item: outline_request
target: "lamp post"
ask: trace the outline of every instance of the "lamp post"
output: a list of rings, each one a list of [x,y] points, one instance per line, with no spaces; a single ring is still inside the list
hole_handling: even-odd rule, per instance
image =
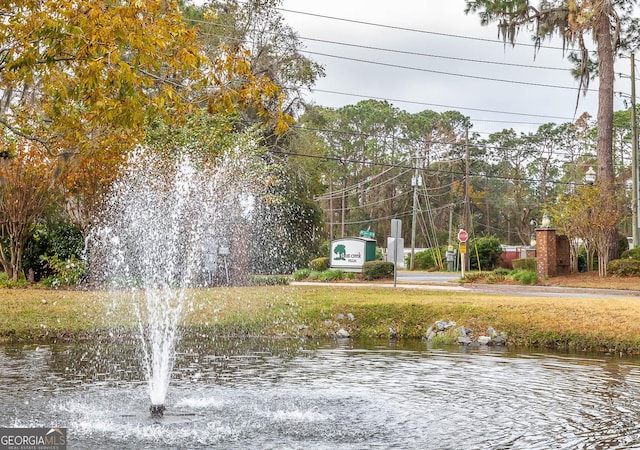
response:
[[[538,224],[536,220],[532,220],[531,219],[530,224],[533,228],[533,232],[531,233],[530,246],[530,247],[535,248],[537,244],[536,234],[536,229],[538,228]]]

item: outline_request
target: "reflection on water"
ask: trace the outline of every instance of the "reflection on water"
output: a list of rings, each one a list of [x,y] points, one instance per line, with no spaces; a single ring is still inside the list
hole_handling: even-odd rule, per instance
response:
[[[84,449],[232,448],[291,449],[440,448],[457,449],[640,448],[640,430],[636,414],[640,391],[640,360],[553,353],[516,353],[492,349],[430,348],[423,342],[322,342],[312,344],[289,340],[202,340],[180,343],[167,405],[167,417],[160,422],[149,419],[147,392],[136,346],[125,343],[0,347],[0,427],[67,426],[71,448]]]

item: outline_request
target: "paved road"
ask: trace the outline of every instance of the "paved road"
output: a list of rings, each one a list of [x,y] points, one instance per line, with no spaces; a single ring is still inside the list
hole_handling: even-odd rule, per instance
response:
[[[599,298],[640,297],[640,291],[607,289],[570,288],[546,286],[528,286],[473,284],[458,285],[455,281],[460,279],[460,272],[420,272],[400,271],[398,274],[398,285],[404,287],[406,284],[417,283],[417,288],[422,283],[447,286],[447,290],[451,290],[450,287],[457,286],[459,291],[490,293],[505,295],[550,297]]]
[[[619,298],[640,297],[640,291],[604,289],[570,288],[551,286],[499,285],[477,284],[461,284],[454,282],[460,279],[460,273],[436,272],[419,272],[399,271],[396,285],[398,288],[448,291],[453,292],[460,292],[518,296],[556,297],[573,298]],[[353,283],[353,287],[360,286],[393,287],[393,283]],[[316,282],[295,282],[291,284],[301,284],[312,285],[317,284],[324,285],[328,283]]]
[[[400,270],[397,279],[399,282],[416,283],[449,283],[452,281],[460,279],[460,272],[440,272],[404,271]]]

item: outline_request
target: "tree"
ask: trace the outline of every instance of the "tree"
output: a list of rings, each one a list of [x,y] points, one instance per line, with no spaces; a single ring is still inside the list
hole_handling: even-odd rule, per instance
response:
[[[555,221],[558,225],[561,232],[565,233],[573,243],[572,248],[573,267],[575,268],[577,263],[577,250],[579,246],[578,242],[582,241],[589,256],[592,248],[598,255],[599,276],[606,276],[609,257],[609,250],[613,244],[612,238],[610,230],[617,226],[622,216],[622,202],[614,197],[602,202],[602,190],[595,186],[586,185],[578,188],[576,193],[565,198],[557,205],[553,207],[552,212]],[[589,262],[587,267],[591,267]]]
[[[473,270],[493,270],[498,266],[503,251],[499,239],[494,236],[486,236],[473,239],[469,244],[470,254],[470,268]]]
[[[212,60],[220,59],[221,49],[242,49],[246,51],[246,60],[251,76],[269,81],[280,88],[279,95],[264,105],[274,113],[279,108],[289,116],[296,117],[304,105],[303,91],[312,87],[317,79],[325,74],[322,67],[301,53],[302,43],[297,34],[285,21],[278,9],[283,0],[253,0],[249,1],[227,0],[213,0],[202,6],[185,8],[186,22],[198,28],[198,40],[201,44],[205,55]],[[259,109],[250,105],[246,108],[240,108],[239,112],[243,120],[250,123],[262,122]],[[234,87],[239,80],[237,76],[230,86]],[[268,128],[265,132],[269,133],[274,130]]]
[[[603,198],[612,198],[615,194],[612,146],[614,75],[614,60],[621,43],[620,37],[624,30],[625,20],[630,17],[637,0],[566,0],[551,2],[541,0],[538,8],[532,6],[529,0],[466,0],[466,12],[479,13],[483,26],[497,21],[499,33],[504,40],[514,44],[517,35],[522,27],[533,27],[534,39],[538,49],[542,40],[557,35],[561,37],[564,44],[578,45],[579,53],[571,53],[570,58],[577,64],[573,74],[580,80],[580,89],[586,90],[594,72],[597,71],[599,82],[598,92],[597,135],[597,148],[598,178]],[[585,43],[585,37],[590,34],[596,42],[597,70],[590,59],[589,50]],[[613,240],[611,254],[617,255],[617,241]],[[618,234],[616,230],[609,230],[613,237]]]
[[[536,202],[532,201],[530,182],[525,176],[526,165],[532,156],[532,149],[523,144],[523,138],[518,136],[513,129],[505,130],[490,135],[486,144],[486,152],[502,180],[502,186],[500,192],[504,194],[499,204],[501,214],[507,222],[507,242],[511,243],[511,235],[515,235],[523,245],[527,245],[530,241],[531,230],[530,223],[537,213]]]
[[[57,160],[39,151],[33,143],[25,139],[18,139],[15,143],[9,143],[5,136],[2,145],[3,152],[10,145],[13,156],[0,159],[0,262],[9,279],[14,281],[18,280],[22,273],[22,257],[25,245],[30,236],[31,229],[42,215],[56,194],[53,184],[58,170]]]
[[[145,126],[151,121],[164,120],[171,122],[179,121],[185,113],[208,107],[209,111],[232,113],[240,107],[253,107],[261,121],[270,122],[276,131],[282,132],[291,120],[283,111],[281,90],[265,75],[252,72],[248,51],[239,45],[222,47],[211,59],[204,54],[194,29],[185,25],[177,0],[153,0],[130,2],[114,2],[107,0],[0,0],[0,90],[1,94],[0,125],[47,148],[50,153],[79,153],[96,142],[127,142],[134,144],[144,137]]]
[[[155,0],[140,2],[109,2],[105,0],[76,0],[62,3],[55,0],[3,0],[0,4],[0,12],[4,19],[0,25],[0,87],[3,96],[0,123],[5,127],[46,147],[50,153],[68,152],[77,153],[99,136],[110,135],[113,139],[134,141],[148,118],[160,114],[170,115],[169,105],[174,106],[187,95],[186,82],[197,83],[203,81],[197,70],[203,61],[195,44],[195,33],[187,29],[174,2]]]

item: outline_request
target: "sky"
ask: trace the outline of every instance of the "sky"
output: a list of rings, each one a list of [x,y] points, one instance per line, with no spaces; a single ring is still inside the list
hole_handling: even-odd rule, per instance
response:
[[[289,26],[296,30],[303,43],[303,53],[325,67],[326,76],[317,82],[314,90],[306,99],[318,105],[337,108],[369,98],[385,99],[400,109],[413,113],[428,109],[440,112],[456,109],[470,118],[473,125],[472,131],[486,137],[489,133],[511,128],[518,132],[534,132],[542,123],[569,123],[586,111],[595,119],[597,112],[597,79],[591,82],[586,96],[578,95],[578,83],[570,74],[571,65],[563,53],[561,40],[546,41],[536,54],[531,43],[531,31],[522,29],[514,47],[504,44],[498,34],[496,25],[481,26],[479,17],[473,14],[465,15],[465,0],[326,0],[318,1],[284,0],[280,12]],[[616,73],[626,74],[627,78],[617,78],[615,91],[630,95],[630,59],[621,59],[616,64]],[[616,94],[614,110],[626,109],[625,98]],[[593,49],[593,43],[588,39],[587,44]]]

